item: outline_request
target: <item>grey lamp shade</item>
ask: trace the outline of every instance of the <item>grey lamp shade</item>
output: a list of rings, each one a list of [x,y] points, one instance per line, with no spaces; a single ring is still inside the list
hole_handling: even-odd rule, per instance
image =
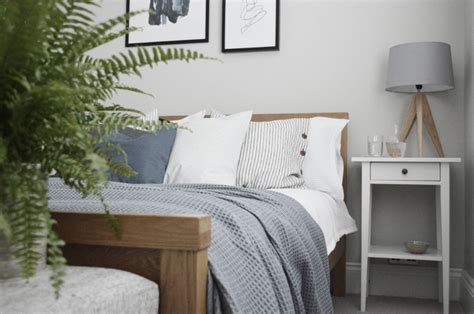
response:
[[[422,85],[422,92],[436,92],[449,90],[454,88],[453,69],[450,45],[442,42],[418,42],[399,45],[395,46],[390,49],[386,88],[387,91],[405,93],[412,93],[417,91],[416,85]]]

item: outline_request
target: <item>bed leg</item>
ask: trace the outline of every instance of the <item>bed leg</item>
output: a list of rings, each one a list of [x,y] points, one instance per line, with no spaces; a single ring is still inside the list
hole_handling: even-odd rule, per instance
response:
[[[333,296],[345,296],[346,292],[346,258],[345,253],[344,253],[336,264],[332,271],[330,276],[331,278],[331,292]]]
[[[165,250],[161,250],[160,275],[160,313],[168,314],[169,313],[178,313],[201,314],[206,312],[206,304],[207,280],[208,268],[207,249],[197,251],[187,251]]]

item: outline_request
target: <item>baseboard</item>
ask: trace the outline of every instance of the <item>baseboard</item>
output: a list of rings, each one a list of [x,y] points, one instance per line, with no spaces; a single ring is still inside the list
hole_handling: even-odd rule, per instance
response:
[[[438,273],[437,268],[432,267],[412,266],[408,266],[381,264],[371,264],[370,270],[369,295],[376,295],[419,298],[428,299],[438,299]],[[450,300],[460,301],[461,297],[461,292],[468,295],[472,290],[463,289],[465,287],[473,288],[467,284],[473,284],[469,279],[465,279],[467,274],[463,269],[452,268],[450,272]],[[346,274],[346,290],[348,294],[360,294],[360,263],[347,263]]]
[[[460,284],[460,299],[459,299],[466,313],[474,313],[474,278],[470,276],[470,275],[467,271],[463,270],[462,276]]]

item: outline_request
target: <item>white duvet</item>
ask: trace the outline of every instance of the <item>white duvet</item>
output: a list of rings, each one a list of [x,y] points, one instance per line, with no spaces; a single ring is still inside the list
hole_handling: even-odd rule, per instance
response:
[[[346,205],[343,201],[336,200],[328,194],[319,191],[307,189],[274,189],[272,190],[286,195],[298,201],[307,211],[310,215],[319,225],[324,235],[328,253],[328,255],[333,251],[339,239],[343,236],[358,231],[354,220],[349,214]]]

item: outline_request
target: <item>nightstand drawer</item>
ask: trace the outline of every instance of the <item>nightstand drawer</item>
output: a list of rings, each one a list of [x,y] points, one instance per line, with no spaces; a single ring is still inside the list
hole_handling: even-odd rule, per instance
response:
[[[373,162],[370,167],[371,180],[386,181],[440,181],[440,163],[399,163]]]

